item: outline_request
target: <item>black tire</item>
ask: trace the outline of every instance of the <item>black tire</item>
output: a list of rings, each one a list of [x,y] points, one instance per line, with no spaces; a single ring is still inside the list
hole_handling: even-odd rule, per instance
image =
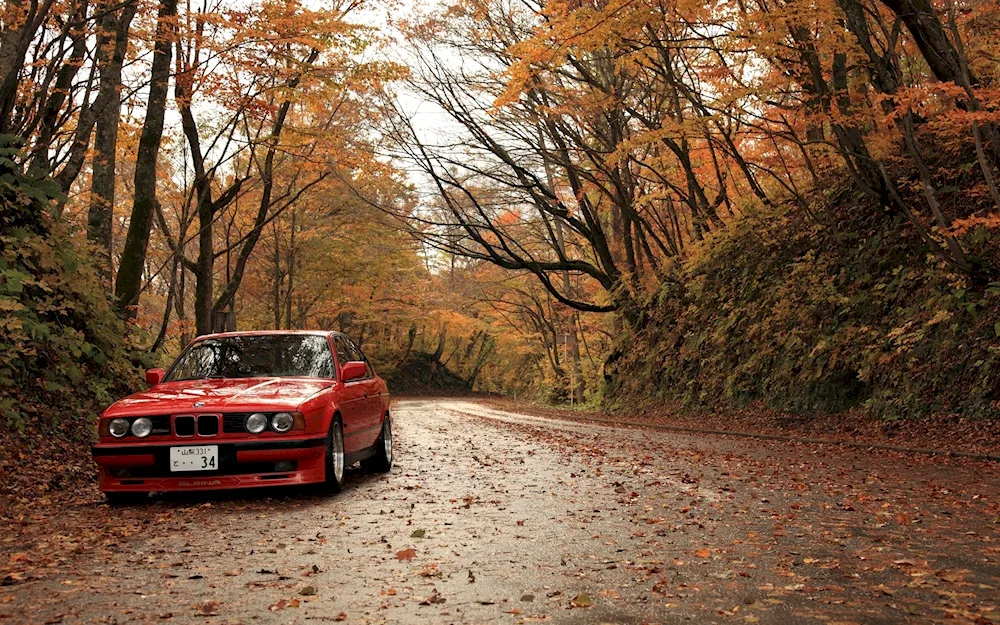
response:
[[[149,493],[143,492],[104,492],[108,505],[115,506],[121,506],[136,505],[144,503],[148,498]]]
[[[326,492],[333,494],[339,493],[343,489],[346,466],[345,462],[344,441],[342,424],[339,420],[335,420],[330,429],[326,442],[325,481],[323,485]]]
[[[380,435],[375,444],[375,454],[362,462],[362,469],[367,472],[380,473],[385,473],[391,470],[393,459],[393,441],[390,416],[386,413],[383,423]]]

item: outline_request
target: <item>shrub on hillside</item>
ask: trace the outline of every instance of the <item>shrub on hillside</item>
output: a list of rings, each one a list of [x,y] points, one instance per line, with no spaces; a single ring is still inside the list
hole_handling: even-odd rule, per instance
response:
[[[682,271],[643,304],[637,329],[608,365],[608,397],[629,398],[648,395],[652,388],[659,399],[706,407],[739,406],[758,401],[777,410],[828,412],[860,407],[887,419],[954,413],[973,418],[997,416],[1000,397],[1000,283],[974,285],[907,235],[905,223],[857,204],[843,211],[849,223],[835,230],[798,216],[781,214],[743,219],[699,248]],[[990,238],[989,231],[968,232],[970,249]]]
[[[0,321],[0,414],[5,426],[22,430],[28,426],[63,430],[86,417],[121,394],[141,377],[129,356],[123,323],[115,313],[107,287],[103,284],[84,244],[74,240],[66,225],[54,223],[45,210],[57,193],[57,188],[47,179],[22,175],[12,158],[16,152],[9,139],[0,143]]]

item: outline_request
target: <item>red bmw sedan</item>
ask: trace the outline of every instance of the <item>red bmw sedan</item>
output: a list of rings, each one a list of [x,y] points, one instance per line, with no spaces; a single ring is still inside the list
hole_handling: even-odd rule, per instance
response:
[[[336,332],[268,331],[215,334],[199,337],[185,349],[165,374],[161,368],[148,371],[145,377],[152,388],[117,401],[103,413],[98,424],[100,442],[92,447],[92,454],[100,469],[100,487],[112,504],[138,501],[152,492],[233,489],[267,486],[319,484],[332,493],[342,490],[345,468],[360,460],[365,470],[387,472],[392,466],[392,436],[387,385],[374,371],[363,352],[346,336]]]

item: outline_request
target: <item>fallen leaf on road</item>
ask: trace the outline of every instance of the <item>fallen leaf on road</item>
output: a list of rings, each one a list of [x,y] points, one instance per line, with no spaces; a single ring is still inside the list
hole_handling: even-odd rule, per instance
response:
[[[445,602],[447,600],[445,598],[441,597],[437,590],[435,589],[431,596],[428,597],[420,602],[420,605],[425,605],[440,604]]]
[[[275,611],[286,608],[298,608],[300,605],[300,601],[297,599],[285,600],[287,599],[281,599],[275,604],[269,606],[268,611]]]
[[[198,615],[201,616],[217,616],[217,609],[220,603],[216,601],[208,601],[201,604],[195,604],[194,606]]]
[[[415,549],[410,548],[396,552],[396,556],[399,561],[409,561],[413,559],[416,555]]]
[[[702,558],[707,558],[711,557],[711,550],[702,548],[704,549],[698,549],[695,553],[696,556]]]
[[[577,607],[588,608],[594,606],[594,601],[588,594],[584,593],[580,593],[575,597],[571,601],[571,607]]]

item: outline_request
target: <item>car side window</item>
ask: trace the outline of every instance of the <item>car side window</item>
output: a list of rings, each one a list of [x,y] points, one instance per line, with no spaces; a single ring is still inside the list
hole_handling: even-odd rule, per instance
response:
[[[349,347],[352,353],[352,359],[358,361],[365,362],[367,372],[366,377],[374,377],[374,372],[367,358],[361,350],[352,341],[348,340]]]
[[[351,361],[350,353],[347,346],[341,337],[335,337],[334,340],[336,348],[336,352],[338,367],[343,367],[347,362]]]

